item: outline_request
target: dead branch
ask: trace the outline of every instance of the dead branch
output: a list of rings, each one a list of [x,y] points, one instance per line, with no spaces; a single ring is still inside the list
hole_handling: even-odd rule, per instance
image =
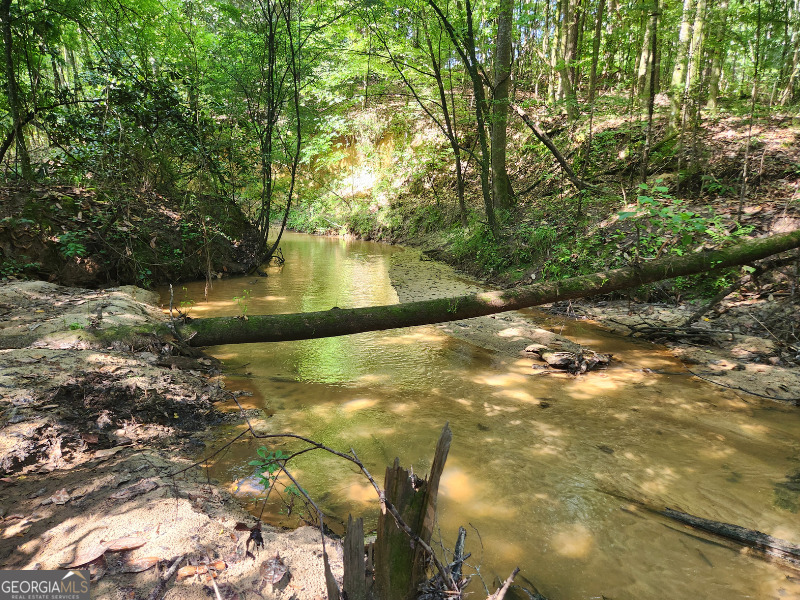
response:
[[[659,514],[684,524],[758,550],[766,555],[778,557],[796,565],[800,565],[800,546],[771,536],[759,531],[745,528],[738,525],[715,521],[668,508],[664,508]]]
[[[242,432],[211,454],[197,461],[191,465],[173,472],[168,477],[173,477],[197,467],[213,458],[240,438],[249,433],[254,439],[294,439],[307,443],[310,447],[290,454],[288,458],[277,461],[283,471],[292,481],[307,501],[317,510],[320,530],[323,537],[323,555],[325,551],[323,513],[293,477],[285,468],[286,462],[298,456],[314,450],[321,450],[342,458],[354,464],[367,478],[375,490],[383,508],[391,514],[399,528],[406,533],[415,544],[423,549],[430,557],[436,569],[450,591],[459,592],[458,587],[449,571],[436,556],[430,545],[420,538],[403,519],[395,507],[386,498],[385,494],[351,447],[351,454],[343,453],[306,437],[291,433],[265,434],[256,433],[245,412],[235,395],[231,394],[247,424],[247,429]],[[332,596],[329,600],[335,600]]]
[[[500,588],[494,593],[489,596],[486,600],[503,600],[504,597],[514,579],[519,572],[520,571],[519,567],[516,567],[509,577],[505,581],[501,588]]]
[[[555,145],[551,139],[537,123],[517,104],[511,103],[511,107],[514,111],[533,132],[536,137],[546,146],[556,159],[567,177],[579,190],[592,189],[596,189],[596,187],[579,178],[574,172],[564,156]]]
[[[755,549],[764,556],[778,558],[784,561],[794,568],[800,567],[800,545],[779,539],[759,531],[733,524],[716,521],[693,515],[667,507],[659,507],[646,500],[631,498],[615,490],[603,489],[597,489],[601,492],[622,500],[639,507],[648,512],[659,515],[721,538],[729,542]]]
[[[173,562],[162,578],[160,578],[148,597],[147,600],[157,600],[160,596],[169,580],[172,578],[177,571],[179,566],[186,557],[183,555],[174,560]]]
[[[791,403],[800,406],[800,397],[781,397],[758,393],[739,386],[730,385],[704,376],[697,373],[686,367],[686,370],[692,375],[702,380],[724,388],[743,392],[756,397],[777,401]]]

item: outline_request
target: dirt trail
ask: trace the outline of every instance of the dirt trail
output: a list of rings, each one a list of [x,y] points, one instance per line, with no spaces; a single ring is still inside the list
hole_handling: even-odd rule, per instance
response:
[[[226,397],[216,360],[175,355],[175,347],[164,334],[165,318],[155,304],[157,295],[132,287],[100,291],[66,288],[42,282],[0,283],[0,534],[0,568],[49,569],[88,563],[94,577],[93,598],[147,599],[162,570],[177,557],[185,556],[184,565],[204,566],[220,560],[217,584],[225,600],[255,593],[264,598],[312,599],[325,596],[319,531],[307,527],[288,533],[264,527],[264,547],[248,558],[246,544],[254,519],[225,491],[207,480],[197,468],[173,478],[171,474],[193,464],[186,456],[202,450],[205,428],[226,418],[213,405]],[[167,599],[214,597],[208,577],[192,576],[168,585]],[[267,578],[266,562],[279,554],[290,572],[274,585]],[[336,541],[329,541],[334,572],[341,575],[341,561]],[[122,552],[107,548],[111,542],[125,538]]]

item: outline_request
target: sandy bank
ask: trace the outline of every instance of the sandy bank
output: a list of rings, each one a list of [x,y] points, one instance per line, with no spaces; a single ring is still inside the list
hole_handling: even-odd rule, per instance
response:
[[[757,313],[758,307],[728,301],[714,318],[699,321],[697,326],[731,333],[711,336],[711,343],[669,342],[668,347],[696,377],[730,389],[744,399],[755,396],[800,405],[800,349],[794,350],[772,339],[753,334],[763,316]],[[513,358],[524,354],[525,346],[532,343],[543,344],[559,350],[570,350],[575,344],[565,337],[541,328],[516,311],[437,325],[444,331],[453,336]],[[457,273],[451,266],[429,260],[418,250],[410,249],[393,255],[389,275],[401,302],[477,293],[485,289]],[[644,323],[667,327],[683,322],[697,307],[689,305],[672,306],[649,304],[632,304],[627,301],[595,302],[588,299],[569,304],[570,318],[589,320],[620,335],[629,335],[632,326]]]
[[[170,475],[192,464],[187,457],[203,447],[202,431],[222,418],[213,405],[226,396],[216,360],[179,356],[163,333],[165,318],[156,305],[156,295],[134,287],[100,291],[66,288],[42,282],[0,283],[0,504],[0,567],[7,569],[50,569],[79,564],[93,571],[93,598],[146,599],[166,566],[180,556],[185,566],[218,564],[217,584],[224,598],[231,599],[254,593],[266,598],[315,599],[325,595],[319,532],[307,527],[288,533],[264,527],[264,547],[247,557],[248,529],[256,522],[226,491],[206,480],[204,473],[196,468],[174,477]],[[207,598],[214,593],[208,576],[194,576],[169,582],[165,598]],[[290,573],[274,585],[268,580],[266,562],[279,554]],[[341,574],[340,554],[334,541],[329,547],[335,574]],[[119,539],[127,550],[112,551],[107,546]]]

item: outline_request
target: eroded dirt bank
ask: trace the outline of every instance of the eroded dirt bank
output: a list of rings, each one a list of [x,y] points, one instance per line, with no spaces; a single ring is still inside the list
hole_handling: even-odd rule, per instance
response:
[[[247,557],[247,544],[254,519],[222,489],[209,482],[199,468],[172,476],[193,463],[188,457],[202,449],[205,428],[225,418],[213,405],[227,396],[213,358],[182,356],[163,334],[165,321],[154,294],[132,286],[101,291],[66,288],[42,282],[0,283],[0,569],[91,568],[94,579],[93,598],[147,599],[163,572],[176,558],[185,557],[181,565],[217,568],[221,598],[232,599],[251,592],[266,598],[314,599],[325,594],[319,531],[307,527],[288,533],[264,527],[264,547]],[[170,580],[166,598],[205,598],[215,595],[207,575]],[[289,573],[273,585],[268,561],[279,554]],[[340,554],[334,541],[328,548],[335,574],[341,572]]]

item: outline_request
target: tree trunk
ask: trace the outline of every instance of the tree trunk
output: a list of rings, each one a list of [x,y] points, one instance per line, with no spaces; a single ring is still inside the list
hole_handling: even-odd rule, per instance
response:
[[[427,579],[428,558],[422,546],[410,544],[409,535],[398,526],[391,514],[383,511],[379,516],[375,549],[375,589],[380,600],[408,600],[416,598],[419,586]],[[446,424],[437,444],[428,480],[416,478],[411,471],[400,466],[399,459],[395,458],[394,465],[386,470],[384,487],[386,499],[397,509],[403,520],[423,542],[430,543],[436,522],[436,512],[439,483],[452,440],[452,432]]]
[[[495,216],[490,179],[490,149],[488,137],[486,131],[486,100],[483,81],[480,70],[476,52],[472,4],[470,0],[465,0],[466,20],[466,29],[461,28],[458,32],[443,11],[434,0],[427,0],[428,5],[432,8],[445,28],[455,48],[462,60],[472,83],[474,98],[474,106],[476,118],[477,132],[481,154],[480,163],[480,174],[481,188],[488,225],[493,236],[497,238],[499,234],[499,226]]]
[[[693,118],[697,118],[699,103],[701,77],[705,36],[706,8],[707,5],[706,0],[697,0],[696,11],[692,31],[687,71],[686,90],[686,97],[691,103],[691,113]]]
[[[726,29],[729,0],[720,0],[718,11],[713,44],[711,51],[711,67],[709,77],[709,85],[708,96],[706,107],[711,115],[717,115],[718,109],[719,85],[722,73],[722,68],[725,58],[726,53],[725,48],[727,35]]]
[[[0,0],[0,23],[2,27],[2,32],[4,48],[5,68],[9,109],[12,119],[12,126],[16,143],[16,157],[20,164],[22,177],[25,181],[32,181],[34,177],[23,131],[23,124],[24,118],[22,105],[19,96],[19,89],[16,77],[13,49],[12,23],[10,11],[11,5],[11,0]]]
[[[443,119],[443,124],[438,119],[434,119],[447,137],[454,155],[456,175],[457,197],[461,224],[465,229],[468,225],[465,195],[465,188],[464,175],[458,136],[455,125],[457,121],[456,116],[452,78],[449,87],[450,103],[448,103],[448,94],[445,89],[443,76],[441,55],[434,50],[431,35],[423,23],[423,29],[434,78],[436,82]],[[407,82],[407,84],[424,110],[428,112],[421,99],[413,90],[411,82]],[[401,77],[403,70],[399,70]]]
[[[650,80],[649,76],[652,63],[651,57],[653,45],[652,41],[654,36],[654,24],[652,18],[648,18],[645,24],[645,30],[638,62],[636,86],[640,98],[646,101],[649,96],[649,88]]]
[[[558,38],[552,39],[550,32],[552,27],[551,23],[553,19],[558,20],[557,10],[554,17],[551,6],[551,2],[548,0],[545,3],[545,23],[542,52],[548,61],[547,90],[547,99],[550,104],[554,106],[557,100],[556,78],[558,74],[557,71],[557,42]]]
[[[678,44],[678,49],[670,87],[670,116],[669,125],[670,129],[677,129],[681,117],[684,99],[687,62],[691,37],[691,21],[694,10],[694,0],[684,0],[682,18]]]
[[[761,4],[761,0],[757,1],[757,21],[756,36],[754,52],[754,72],[751,90],[749,115],[748,124],[748,132],[745,147],[742,170],[742,181],[740,189],[738,209],[737,212],[737,223],[741,218],[745,199],[747,195],[750,173],[749,166],[751,143],[756,101],[758,93],[760,73],[760,54],[762,21]]]
[[[191,346],[268,342],[323,338],[357,333],[454,321],[508,311],[564,300],[602,294],[667,279],[750,263],[800,246],[800,229],[791,233],[753,240],[725,249],[664,258],[636,265],[563,280],[505,290],[451,298],[434,299],[395,305],[291,314],[197,319],[181,327],[180,336]]]
[[[797,81],[800,74],[800,24],[797,23],[800,18],[800,0],[795,0],[792,7],[791,3],[787,8],[787,23],[791,24],[791,31],[790,44],[792,51],[788,54],[784,68],[786,75],[786,83],[780,97],[780,103],[783,107],[788,103],[793,102],[797,95],[795,90]]]
[[[590,111],[588,131],[585,154],[581,172],[584,176],[589,166],[593,133],[593,119],[595,111],[595,100],[597,80],[597,72],[602,33],[603,15],[605,7],[605,0],[598,0],[597,12],[596,16],[592,52],[592,59],[588,97],[588,103]]]
[[[494,60],[494,84],[492,109],[491,152],[492,188],[494,206],[505,208],[510,208],[512,204],[511,186],[506,167],[506,141],[509,100],[509,88],[511,69],[512,29],[513,7],[512,0],[502,0],[499,9],[496,45]]]
[[[277,249],[288,220],[295,186],[297,178],[297,171],[300,159],[302,138],[302,125],[300,111],[300,77],[301,69],[299,64],[298,49],[297,45],[300,41],[294,39],[291,17],[291,6],[283,11],[288,41],[288,51],[290,59],[289,73],[291,77],[292,87],[292,96],[294,112],[294,121],[296,140],[290,171],[290,184],[287,192],[285,209],[280,229],[275,240],[264,256],[264,261],[269,261]],[[269,221],[267,221],[266,228],[268,233]]]
[[[588,102],[591,107],[593,115],[597,81],[597,72],[602,35],[605,4],[605,0],[598,0],[593,42],[592,51],[592,58],[588,97]]]
[[[564,102],[569,121],[574,121],[578,116],[578,109],[576,93],[570,73],[571,65],[575,58],[574,54],[575,46],[571,38],[575,31],[573,24],[576,8],[573,4],[574,0],[560,0],[560,18],[558,31],[559,37],[558,45],[559,53],[557,60],[557,70],[559,74],[558,99]]]
[[[647,94],[647,121],[645,145],[642,158],[641,173],[642,182],[646,183],[648,172],[649,162],[653,136],[653,121],[655,101],[655,97],[657,90],[657,76],[659,65],[657,58],[658,56],[658,38],[657,33],[658,27],[659,5],[659,0],[654,0],[648,28],[650,31],[650,42],[651,48],[649,54],[650,63],[646,69],[648,81],[645,87]]]

